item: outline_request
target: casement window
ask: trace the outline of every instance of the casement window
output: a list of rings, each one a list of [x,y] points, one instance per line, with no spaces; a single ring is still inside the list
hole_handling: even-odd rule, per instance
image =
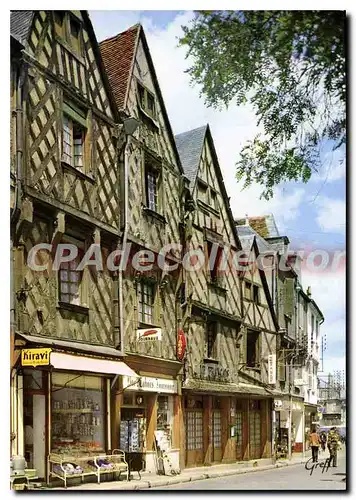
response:
[[[139,322],[145,324],[154,324],[154,307],[155,285],[153,284],[142,281],[138,283],[138,287],[137,291],[138,295],[138,310]]]
[[[260,295],[259,286],[257,285],[253,285],[252,291],[253,293],[253,301],[257,304],[261,303],[260,302]]]
[[[59,271],[59,300],[64,303],[76,305],[83,305],[82,281],[83,275],[83,271],[78,271],[77,269],[82,259],[84,252],[84,247],[78,249],[78,256],[74,259],[68,262],[62,262]],[[82,244],[72,241],[66,241],[69,243],[80,245]]]
[[[156,171],[150,170],[146,170],[146,184],[147,206],[152,211],[158,212],[158,176]]]
[[[211,283],[221,284],[222,278],[219,272],[223,252],[223,248],[209,241],[207,242],[208,250],[208,263]]]
[[[73,16],[70,12],[66,11],[54,11],[54,26],[56,35],[70,47],[76,55],[81,56],[82,54],[82,29],[81,24],[78,19]]]
[[[208,203],[208,198],[207,200],[208,194],[208,186],[204,183],[202,181],[198,180],[197,184],[198,190],[198,199],[203,202],[206,203]]]
[[[247,330],[246,354],[246,363],[247,367],[255,368],[259,368],[260,358],[260,333],[252,330]]]
[[[249,282],[245,282],[245,298],[249,300],[252,300],[252,284]]]
[[[138,82],[137,81],[138,89],[139,103],[142,110],[144,110],[150,117],[155,118],[156,116],[156,109],[155,98],[154,94],[149,91],[148,89]]]
[[[153,158],[148,155],[145,155],[145,171],[146,207],[152,211],[159,213],[161,212],[161,182],[160,165]]]
[[[218,196],[216,191],[212,189],[210,189],[210,203],[211,207],[217,210],[219,209],[218,204]]]
[[[213,321],[209,321],[206,326],[206,357],[214,359],[217,355],[217,322]]]
[[[87,123],[85,113],[77,108],[76,109],[71,105],[64,103],[63,116],[62,147],[62,161],[81,171],[85,172],[85,147],[87,131],[86,127]]]

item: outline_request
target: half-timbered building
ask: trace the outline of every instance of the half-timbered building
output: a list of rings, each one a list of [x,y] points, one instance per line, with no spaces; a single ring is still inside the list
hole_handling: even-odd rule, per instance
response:
[[[180,317],[177,299],[179,290],[181,253],[177,245],[181,240],[180,225],[182,213],[181,200],[183,173],[172,132],[144,31],[141,25],[136,25],[128,30],[100,43],[100,49],[118,109],[124,120],[136,120],[138,128],[127,140],[120,159],[120,170],[125,178],[123,182],[125,186],[122,228],[124,235],[124,244],[129,256],[129,264],[123,275],[123,302],[125,361],[142,377],[140,384],[133,384],[130,378],[125,378],[118,394],[116,407],[118,428],[116,432],[117,445],[128,453],[135,452],[141,453],[145,463],[140,465],[150,471],[155,471],[155,446],[168,453],[174,468],[179,468],[180,372],[183,364],[177,359],[177,336],[180,325]],[[132,429],[138,427],[140,433],[138,444],[134,446]],[[167,273],[159,263],[159,252],[171,269]]]
[[[205,126],[176,136],[176,142],[184,170],[190,182],[190,196],[194,204],[193,209],[191,203],[185,218],[185,253],[189,256],[184,267],[184,280],[183,327],[187,336],[187,352],[185,363],[183,390],[184,424],[183,428],[182,459],[186,466],[269,457],[271,453],[271,404],[274,393],[274,377],[268,379],[268,368],[274,373],[273,355],[275,351],[277,324],[265,276],[258,269],[242,266],[243,262],[257,256],[258,250],[253,240],[247,249],[242,247],[235,226],[209,126]]]
[[[47,459],[51,453],[93,452],[98,453],[111,449],[110,394],[112,381],[116,375],[136,375],[133,371],[121,361],[123,347],[119,322],[117,277],[106,266],[106,256],[118,247],[120,239],[120,182],[117,144],[120,120],[115,101],[106,76],[100,52],[87,11],[13,11],[11,17],[11,220],[13,304],[12,339],[11,407],[12,454],[24,455],[41,479],[48,474]],[[103,266],[78,266],[83,256],[93,245],[100,246]],[[66,257],[55,266],[55,255]],[[68,249],[59,245],[73,245],[73,253]],[[36,246],[44,244],[45,248],[35,252]]]

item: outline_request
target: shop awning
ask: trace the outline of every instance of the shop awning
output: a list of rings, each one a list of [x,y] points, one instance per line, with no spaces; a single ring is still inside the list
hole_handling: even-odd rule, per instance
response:
[[[87,372],[117,375],[124,375],[134,377],[139,377],[135,372],[122,361],[107,360],[82,356],[78,356],[62,353],[52,352],[50,356],[50,362],[53,367],[57,369],[81,372]]]

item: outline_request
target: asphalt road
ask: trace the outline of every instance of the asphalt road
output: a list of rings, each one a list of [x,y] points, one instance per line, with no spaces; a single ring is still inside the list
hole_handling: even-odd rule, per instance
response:
[[[258,472],[242,474],[173,485],[159,488],[151,488],[157,490],[245,490],[257,490],[261,491],[272,490],[346,490],[346,482],[341,480],[346,477],[346,459],[344,456],[339,458],[338,468],[331,467],[327,470],[319,467],[315,468],[311,471],[306,469],[304,464],[289,466],[281,468]],[[318,460],[323,461],[323,454]],[[310,467],[311,463],[306,465]]]

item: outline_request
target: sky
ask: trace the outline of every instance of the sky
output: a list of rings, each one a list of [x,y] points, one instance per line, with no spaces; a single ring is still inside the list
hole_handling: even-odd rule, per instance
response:
[[[324,373],[345,369],[345,335],[346,331],[345,308],[345,267],[337,264],[337,252],[345,251],[346,207],[346,177],[344,151],[332,152],[330,143],[323,146],[322,154],[324,158],[323,167],[307,184],[291,182],[278,187],[272,200],[267,201],[259,199],[262,189],[257,184],[244,191],[235,178],[235,165],[241,149],[246,141],[252,139],[259,130],[254,113],[248,105],[237,107],[233,105],[221,112],[205,106],[203,99],[199,97],[199,87],[191,85],[189,75],[185,72],[190,65],[185,56],[186,48],[177,48],[178,40],[182,33],[181,25],[186,25],[193,17],[193,13],[188,11],[89,11],[98,42],[112,36],[139,22],[144,28],[171,126],[175,135],[209,123],[234,216],[253,216],[273,213],[280,233],[289,237],[291,249],[309,252],[326,252],[327,266],[324,271],[314,272],[302,269],[302,283],[305,290],[310,285],[312,296],[325,316],[325,321],[321,327],[321,334],[326,336],[327,348],[324,354]]]

